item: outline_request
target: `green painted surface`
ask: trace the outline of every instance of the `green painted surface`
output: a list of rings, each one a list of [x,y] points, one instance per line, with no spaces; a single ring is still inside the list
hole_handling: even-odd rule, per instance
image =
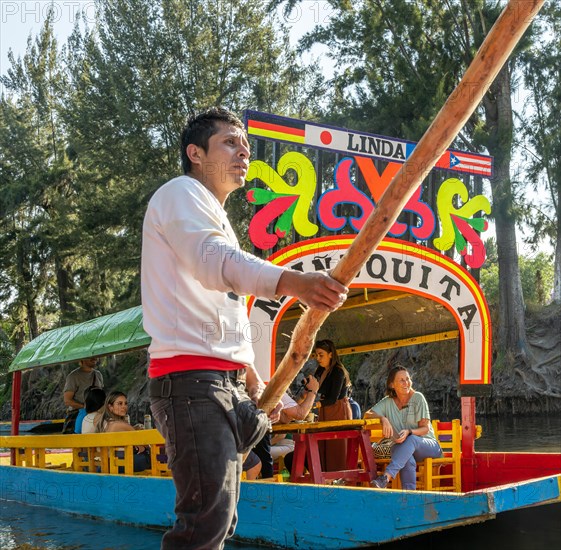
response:
[[[79,324],[51,330],[42,334],[25,346],[18,354],[9,368],[9,372],[70,362],[89,357],[106,355],[146,347],[150,344],[150,338],[143,329],[142,322],[142,310],[141,305],[124,311],[104,316]]]

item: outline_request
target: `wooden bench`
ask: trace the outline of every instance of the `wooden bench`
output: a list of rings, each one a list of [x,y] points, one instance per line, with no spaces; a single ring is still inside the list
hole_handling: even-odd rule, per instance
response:
[[[119,473],[120,469],[127,475],[139,474],[163,477],[171,475],[167,463],[164,440],[156,429],[98,434],[33,436],[0,436],[0,447],[15,449],[15,465],[36,468],[64,467],[77,472],[99,472],[109,474]],[[364,419],[362,420],[284,424],[273,426],[273,432],[294,434],[295,450],[293,473],[290,481],[312,483],[329,483],[336,479],[343,479],[350,485],[367,485],[370,480],[383,473],[389,459],[374,459],[371,443],[383,437],[379,419]],[[456,419],[449,422],[432,421],[434,431],[445,455],[437,459],[426,459],[418,465],[417,489],[461,492],[461,440],[462,434],[460,421]],[[319,440],[344,439],[348,441],[346,470],[335,472],[322,472],[318,447]],[[134,473],[134,445],[151,446],[151,467],[143,472]],[[62,464],[58,465],[50,464],[47,449],[66,449],[69,454],[69,465]],[[391,488],[401,489],[399,474],[390,484]],[[308,459],[309,473],[304,473],[304,456]],[[477,425],[476,438],[480,437],[481,429]]]
[[[68,449],[72,457],[72,462],[68,469],[78,472],[116,474],[122,472],[128,475],[138,474],[162,477],[171,475],[167,465],[164,439],[156,429],[124,432],[38,436],[0,436],[0,446],[15,449],[15,465],[36,468],[48,468],[46,449]],[[151,459],[150,468],[141,472],[134,472],[134,446],[151,446]]]
[[[440,458],[428,458],[423,461],[419,472],[420,476],[421,484],[424,490],[431,491],[446,491],[461,492],[461,436],[462,438],[460,419],[455,419],[449,422],[441,422],[438,420],[432,420],[433,429],[443,451],[443,456]]]
[[[434,459],[428,458],[419,463],[417,467],[417,489],[431,491],[446,491],[461,492],[461,424],[459,419],[455,419],[449,422],[442,422],[438,420],[432,420],[433,431],[443,451],[443,457]],[[371,443],[376,442],[383,438],[381,423],[371,429]],[[383,474],[390,460],[376,458],[377,475]],[[388,488],[401,489],[401,483],[399,474],[389,483]],[[478,436],[482,433],[478,425]]]
[[[371,424],[370,435],[370,440],[371,444],[379,441],[384,438],[382,431],[382,426],[379,419],[370,419]],[[383,474],[387,465],[388,465],[391,459],[379,458],[375,457],[376,465],[376,477]],[[388,488],[395,489],[401,489],[401,484],[399,472],[396,477],[389,482]]]

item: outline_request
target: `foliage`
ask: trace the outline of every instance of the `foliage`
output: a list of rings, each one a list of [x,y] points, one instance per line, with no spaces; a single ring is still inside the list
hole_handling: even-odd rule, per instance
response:
[[[520,257],[520,264],[522,284],[526,305],[538,305],[543,306],[550,303],[552,297],[554,273],[553,272],[553,264],[549,255],[543,252],[540,252],[533,257],[524,256]]]
[[[497,262],[492,264],[484,266],[480,272],[480,283],[488,303],[497,306],[499,301],[499,270]]]
[[[527,214],[524,221],[534,230],[529,242],[535,246],[546,237],[556,250],[555,267],[556,265],[554,299],[561,304],[561,130],[558,117],[561,106],[561,43],[558,36],[561,31],[561,7],[554,2],[545,6],[539,20],[544,39],[525,54],[524,78],[530,92],[527,102],[528,106],[528,114],[523,125],[523,134],[526,140],[525,156],[528,180],[535,198],[530,198],[530,192],[524,197]]]
[[[6,373],[9,365],[15,356],[15,352],[14,347],[8,336],[4,330],[0,326],[0,376]]]
[[[60,48],[53,34],[53,11],[49,15],[38,37],[30,39],[23,59],[10,58],[10,67],[1,80],[6,92],[0,99],[0,301],[0,314],[10,326],[10,338],[17,348],[46,329],[84,320],[140,303],[139,276],[142,218],[149,197],[163,182],[179,173],[179,136],[189,114],[218,103],[238,112],[247,107],[312,117],[316,98],[321,96],[322,81],[316,68],[303,67],[289,46],[287,33],[265,10],[264,2],[245,0],[210,0],[193,2],[186,0],[101,0],[96,3],[96,25],[91,29],[80,19],[67,43]],[[246,213],[234,198],[234,224]]]
[[[64,235],[72,226],[69,199],[73,170],[66,155],[64,139],[57,113],[59,95],[66,84],[61,73],[56,41],[53,35],[50,17],[34,43],[30,42],[25,56],[17,62],[11,57],[12,67],[2,79],[8,93],[0,100],[0,152],[2,197],[0,205],[0,245],[3,252],[0,258],[0,292],[3,304],[10,304],[4,313],[9,315],[18,333],[26,332],[33,337],[39,333],[38,302],[43,302],[45,309],[61,306],[60,302],[55,306],[51,298],[51,282],[56,276],[56,266],[63,267],[65,260],[60,241],[53,229],[57,227],[64,228]]]
[[[337,62],[326,119],[344,125],[410,139],[419,139],[474,58],[478,49],[502,10],[504,3],[493,0],[450,0],[446,2],[397,0],[366,0],[359,2],[328,0],[334,15],[325,26],[317,26],[303,38],[302,47],[306,48],[318,42],[329,47],[329,56]],[[526,350],[522,289],[516,251],[516,222],[520,213],[515,201],[516,189],[509,173],[514,143],[514,127],[511,95],[516,85],[514,76],[516,67],[524,60],[520,55],[532,45],[533,35],[530,30],[521,39],[514,53],[500,71],[480,104],[456,139],[455,145],[474,151],[485,150],[495,158],[494,177],[490,180],[493,198],[493,214],[497,230],[497,245],[501,275],[499,279],[501,306],[498,339],[524,356]],[[271,7],[283,6],[288,13],[299,2],[295,0],[271,0]]]
[[[519,259],[522,286],[526,307],[533,306],[546,306],[551,302],[553,290],[554,270],[550,255],[543,252],[531,256],[521,255]],[[499,268],[496,257],[493,253],[494,241],[490,240],[486,244],[492,252],[480,272],[480,283],[486,298],[491,307],[499,305]]]

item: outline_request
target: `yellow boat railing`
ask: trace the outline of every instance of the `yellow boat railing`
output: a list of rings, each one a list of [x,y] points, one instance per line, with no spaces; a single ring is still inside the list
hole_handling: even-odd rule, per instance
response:
[[[87,434],[0,436],[0,448],[13,450],[15,466],[50,469],[63,469],[78,472],[131,475],[136,474],[160,477],[171,476],[167,463],[164,439],[156,429],[125,432]],[[344,430],[364,430],[370,432],[370,441],[378,441],[382,436],[381,424],[377,418],[356,420],[321,422],[295,422],[288,424],[280,424],[273,426],[273,433],[307,433]],[[461,428],[459,420],[453,420],[444,432],[439,421],[433,421],[435,433],[446,453],[447,460],[439,459],[433,463],[454,462],[454,483],[446,483],[451,490],[460,491],[460,451]],[[149,467],[141,472],[134,472],[134,456],[139,447],[150,447]],[[420,488],[435,490],[432,479],[438,479],[440,473],[436,471],[428,476],[429,483],[421,483]],[[385,460],[377,460],[378,468],[385,466]],[[481,427],[477,426],[476,438],[481,435]],[[5,456],[1,463],[7,464],[9,458]],[[430,469],[424,472],[433,472],[431,461]],[[439,487],[441,491],[449,488]]]
[[[27,436],[0,436],[0,447],[13,449],[15,453],[15,466],[38,468],[55,468],[72,470],[78,472],[91,472],[111,474],[124,473],[130,475],[134,474],[134,454],[139,447],[150,447],[150,468],[140,473],[144,475],[163,476],[170,475],[165,452],[164,439],[156,429],[125,432],[82,434]],[[67,451],[71,464],[48,462],[51,450]]]

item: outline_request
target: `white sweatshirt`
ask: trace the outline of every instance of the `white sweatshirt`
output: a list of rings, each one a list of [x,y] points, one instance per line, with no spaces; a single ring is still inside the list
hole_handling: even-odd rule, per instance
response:
[[[252,336],[247,315],[245,296],[250,294],[267,298],[274,298],[277,285],[284,268],[274,265],[241,250],[225,211],[214,195],[195,179],[187,176],[180,176],[168,182],[156,191],[148,205],[143,227],[141,282],[144,328],[153,340],[148,350],[152,358],[166,358],[185,354],[214,357],[249,365],[255,361],[251,341]]]

